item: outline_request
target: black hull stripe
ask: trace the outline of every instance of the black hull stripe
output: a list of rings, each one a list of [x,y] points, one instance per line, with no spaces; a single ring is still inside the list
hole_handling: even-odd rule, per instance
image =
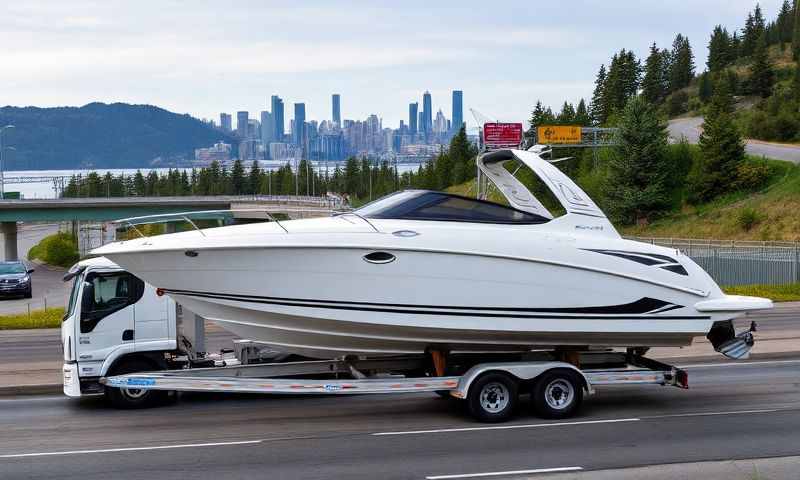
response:
[[[185,296],[248,302],[255,303],[298,307],[388,313],[451,316],[497,318],[526,318],[549,319],[581,319],[581,316],[571,315],[504,314],[468,311],[462,312],[443,310],[414,310],[379,307],[373,307],[335,304],[331,305],[324,305],[316,303],[307,303],[303,300],[272,300],[267,297],[260,297],[240,295],[232,295],[164,289],[165,292]],[[601,314],[589,314],[588,318],[616,320],[622,319],[629,320],[709,320],[710,316],[643,315],[627,316]],[[417,308],[427,308],[421,306]]]

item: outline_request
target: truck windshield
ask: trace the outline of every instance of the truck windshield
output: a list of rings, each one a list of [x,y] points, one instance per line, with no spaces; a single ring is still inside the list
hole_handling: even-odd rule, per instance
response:
[[[77,298],[80,287],[83,280],[83,275],[82,273],[74,277],[67,310],[63,318],[64,321],[71,316],[74,312],[75,306],[77,302]]]

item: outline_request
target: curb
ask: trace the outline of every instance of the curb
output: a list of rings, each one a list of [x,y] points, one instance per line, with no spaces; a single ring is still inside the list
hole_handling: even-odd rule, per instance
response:
[[[0,386],[0,397],[21,396],[46,395],[59,394],[63,392],[63,384],[34,384],[32,385],[24,385]]]

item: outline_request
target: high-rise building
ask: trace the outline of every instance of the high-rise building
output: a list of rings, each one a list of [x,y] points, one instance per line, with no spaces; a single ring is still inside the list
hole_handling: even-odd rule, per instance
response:
[[[249,114],[247,111],[238,111],[237,114],[237,128],[236,132],[241,139],[247,138],[248,134]]]
[[[417,134],[418,128],[418,123],[417,125],[418,117],[418,103],[414,102],[409,104],[409,134],[413,136]]]
[[[261,120],[261,141],[265,148],[268,148],[268,144],[274,140],[275,131],[275,127],[273,119],[273,115],[267,111],[262,111],[260,116]]]
[[[463,116],[463,92],[459,90],[454,90],[452,93],[452,105],[451,128],[454,134],[459,132],[462,127],[464,123]]]
[[[441,109],[437,113],[433,126],[432,131],[435,134],[440,135],[445,135],[448,131],[448,122]]]
[[[292,135],[292,139],[294,144],[301,147],[304,145],[305,137],[305,103],[294,103],[294,121]]]
[[[285,133],[284,106],[283,100],[278,95],[273,95],[271,98],[271,112],[275,128],[275,132],[273,138],[274,141],[279,142],[283,142]]]
[[[332,119],[334,123],[337,127],[341,127],[341,117],[340,98],[340,94],[332,94]]]
[[[230,114],[224,113],[220,113],[220,127],[223,131],[228,132],[232,132],[232,118]]]
[[[422,127],[422,131],[426,134],[430,134],[432,129],[432,116],[433,118],[432,109],[432,101],[430,92],[426,91],[423,95],[423,117],[424,121]]]

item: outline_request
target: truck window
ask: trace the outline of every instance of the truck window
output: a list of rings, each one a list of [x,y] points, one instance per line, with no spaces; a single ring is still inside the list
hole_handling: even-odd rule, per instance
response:
[[[81,316],[80,329],[81,333],[90,333],[102,319],[124,308],[137,302],[142,297],[144,290],[144,282],[127,272],[115,272],[113,273],[91,273],[87,276],[85,281],[91,285],[90,288],[84,287],[81,305]]]
[[[69,299],[68,306],[67,310],[63,318],[65,320],[73,315],[78,300],[77,298],[80,287],[83,281],[83,275],[79,274],[73,279],[73,283]]]

